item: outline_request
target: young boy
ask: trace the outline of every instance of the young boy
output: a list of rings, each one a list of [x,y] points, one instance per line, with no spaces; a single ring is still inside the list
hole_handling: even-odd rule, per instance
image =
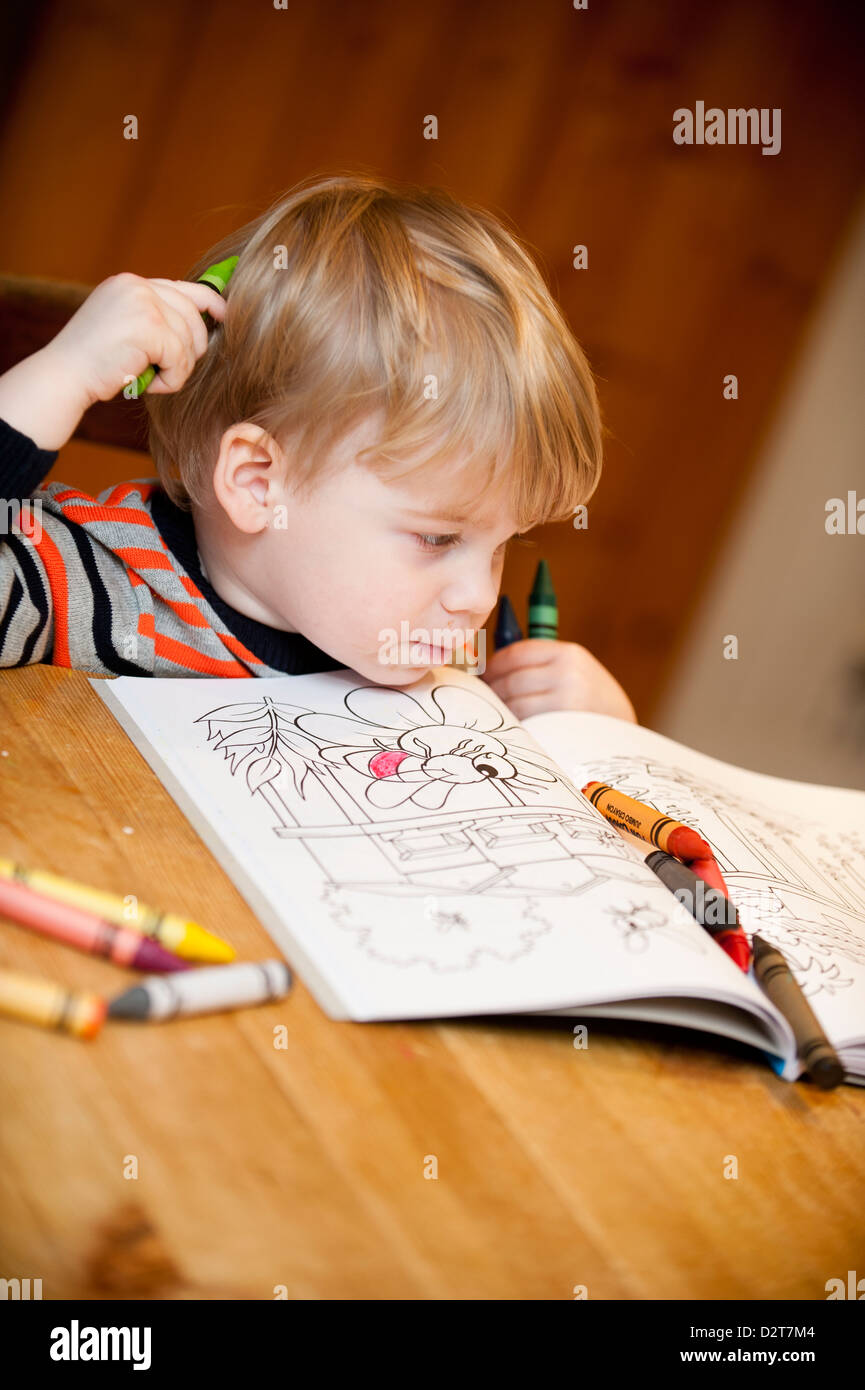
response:
[[[601,422],[589,366],[527,252],[495,218],[436,189],[397,186],[364,176],[309,179],[204,256],[186,282],[118,274],[100,284],[51,343],[0,378],[0,497],[19,501],[19,524],[0,539],[0,667],[45,662],[110,675],[267,677],[349,667],[381,685],[406,686],[449,658],[482,627],[496,602],[509,537],[546,521],[570,519],[596,488],[601,470]],[[519,719],[545,710],[591,709],[636,722],[633,706],[610,672],[578,644],[535,639],[517,642],[485,658],[478,671]],[[114,396],[152,363],[160,369],[145,395],[157,479],[128,481],[92,497],[59,483],[38,487],[90,404]],[[233,254],[240,258],[224,297],[195,281],[208,266]],[[209,335],[201,312],[216,320]]]

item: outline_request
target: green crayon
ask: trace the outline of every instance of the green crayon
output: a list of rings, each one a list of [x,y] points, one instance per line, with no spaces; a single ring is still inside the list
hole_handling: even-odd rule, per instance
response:
[[[236,254],[208,268],[198,279],[198,283],[207,284],[222,295],[231,278],[239,258]],[[137,379],[124,390],[124,395],[128,398],[135,399],[145,392],[159,369],[151,363]],[[213,326],[212,316],[206,311],[201,312],[208,330]]]
[[[529,601],[528,637],[556,640],[558,633],[558,608],[547,561],[541,560],[538,565]]]

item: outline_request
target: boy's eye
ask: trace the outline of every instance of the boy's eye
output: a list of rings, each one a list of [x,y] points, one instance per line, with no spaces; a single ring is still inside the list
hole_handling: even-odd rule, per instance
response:
[[[429,551],[448,549],[462,542],[462,537],[458,534],[431,534],[425,535],[416,533],[415,537],[422,549]],[[515,539],[519,533],[515,534],[499,546],[498,550],[503,552],[511,541]]]
[[[431,535],[423,535],[419,534],[415,537],[422,548],[429,551],[449,548],[460,542],[461,537],[457,534]]]

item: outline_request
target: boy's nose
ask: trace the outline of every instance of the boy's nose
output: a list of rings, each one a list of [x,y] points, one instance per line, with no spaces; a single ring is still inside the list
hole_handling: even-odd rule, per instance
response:
[[[498,585],[490,575],[473,581],[463,583],[458,586],[452,585],[442,597],[442,606],[447,615],[447,622],[454,627],[462,627],[471,626],[480,615],[488,615],[495,603],[498,592]]]

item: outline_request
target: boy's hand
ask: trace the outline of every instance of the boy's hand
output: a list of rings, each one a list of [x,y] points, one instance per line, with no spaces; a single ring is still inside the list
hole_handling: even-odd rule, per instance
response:
[[[585,648],[575,643],[538,639],[525,639],[510,644],[494,653],[481,676],[519,720],[535,714],[553,711],[574,710],[604,714],[638,724],[634,708],[623,689],[607,669]]]
[[[80,384],[90,404],[113,397],[153,363],[160,369],[147,391],[157,394],[172,393],[181,387],[208,346],[208,332],[200,313],[206,310],[214,319],[223,320],[227,304],[213,288],[202,284],[157,278],[146,279],[125,271],[100,283],[49,345],[48,350]]]
[[[0,418],[31,437],[41,449],[59,450],[71,437],[85,411],[97,400],[110,400],[153,363],[161,369],[147,390],[157,395],[179,390],[208,346],[208,331],[200,312],[205,311],[221,322],[227,306],[225,300],[209,286],[191,282],[144,278],[125,272],[110,277],[97,286],[53,340],[43,349],[15,365],[0,378]]]

